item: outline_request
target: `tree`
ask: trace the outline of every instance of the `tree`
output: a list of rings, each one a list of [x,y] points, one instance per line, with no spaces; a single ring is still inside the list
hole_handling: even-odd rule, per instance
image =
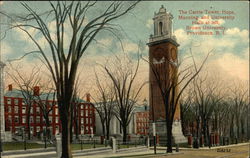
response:
[[[101,31],[107,31],[114,33],[115,24],[110,23],[126,14],[134,8],[138,2],[106,2],[106,5],[103,4],[99,15],[91,14],[91,9],[94,9],[98,3],[95,1],[82,2],[78,1],[66,2],[56,1],[58,2],[49,2],[51,9],[43,13],[39,14],[26,3],[21,3],[24,8],[27,12],[27,15],[21,16],[12,16],[2,13],[11,19],[12,23],[10,24],[10,28],[17,28],[25,32],[37,47],[39,51],[35,51],[51,73],[57,93],[57,100],[62,128],[62,153],[61,158],[71,158],[72,156],[70,144],[70,134],[69,130],[71,126],[71,104],[73,95],[76,76],[80,60],[89,46],[99,33]],[[31,35],[27,28],[31,28],[37,30],[44,38],[49,48],[45,49],[38,43],[35,37]],[[69,28],[72,33],[70,40],[65,41],[65,26],[68,19],[69,23]],[[52,35],[47,22],[49,20],[54,20],[55,22],[56,33]],[[86,15],[90,15],[87,23],[84,27],[83,23],[86,21]],[[67,49],[65,43],[69,43]]]
[[[209,52],[199,67],[197,66],[193,56],[192,57],[192,53],[191,49],[190,49],[192,60],[193,58],[193,65],[189,67],[185,67],[181,70],[178,73],[178,69],[180,68],[182,62],[178,59],[177,53],[175,57],[171,57],[171,59],[167,56],[161,61],[160,66],[158,63],[154,63],[153,59],[149,60],[145,59],[144,60],[149,63],[150,67],[150,71],[153,75],[154,80],[158,86],[158,90],[160,91],[161,97],[165,107],[165,111],[167,134],[167,152],[172,152],[172,127],[176,110],[179,103],[179,100],[183,92],[186,88],[191,82],[199,74],[203,67],[211,51]]]
[[[50,138],[50,133],[51,131],[49,130],[50,124],[49,115],[53,109],[56,104],[56,94],[55,90],[51,84],[51,82],[49,79],[48,81],[42,84],[40,82],[39,87],[39,95],[36,95],[34,100],[36,104],[40,107],[41,112],[42,112],[45,123],[44,139],[45,143],[45,148],[47,148],[47,139]]]
[[[244,127],[244,125],[246,121],[246,117],[244,114],[247,110],[247,105],[248,105],[247,101],[248,95],[248,89],[244,88],[244,85],[242,85],[238,84],[238,86],[234,85],[231,89],[230,87],[231,95],[229,98],[230,103],[232,111],[231,112],[231,125],[230,129],[231,133],[231,138],[236,137],[236,139],[242,138],[245,134],[246,133]],[[236,133],[234,132],[234,128],[236,128]]]
[[[15,67],[10,64],[10,67],[12,71],[13,69],[12,73],[11,71],[6,71],[8,76],[10,76],[10,77],[18,87],[22,95],[24,103],[25,103],[26,107],[26,122],[27,126],[26,127],[26,132],[28,133],[28,137],[29,141],[31,139],[30,122],[30,115],[32,111],[31,112],[34,103],[35,103],[36,96],[34,93],[34,87],[38,85],[38,84],[41,80],[40,73],[40,68],[36,67],[33,67],[30,74],[26,75],[24,75],[25,73],[21,70],[21,66],[20,65],[15,68]]]
[[[136,83],[135,80],[138,73],[139,66],[140,62],[139,53],[136,63],[134,63],[132,59],[126,54],[125,53],[120,56],[115,56],[115,59],[112,61],[108,61],[109,65],[106,65],[102,66],[112,83],[114,94],[115,92],[115,98],[116,106],[114,107],[115,113],[116,118],[118,119],[122,127],[123,135],[123,142],[126,142],[127,138],[127,126],[128,126],[131,119],[132,113],[134,106],[138,99],[139,95],[140,92],[142,88],[146,83]]]
[[[184,135],[189,134],[193,134],[194,132],[195,113],[194,111],[193,98],[194,96],[193,91],[190,87],[186,94],[184,94],[180,100],[180,115],[181,119],[182,131]]]
[[[101,82],[97,74],[95,75],[96,77],[97,93],[98,94],[96,99],[94,99],[95,101],[95,108],[100,118],[101,124],[102,124],[102,128],[103,136],[105,136],[107,140],[109,140],[110,130],[110,124],[111,120],[114,115],[114,108],[116,104],[115,99],[115,95],[113,85],[107,82],[103,81]]]
[[[201,125],[201,132],[204,137],[205,143],[205,145],[209,145],[209,123],[213,116],[215,121],[214,128],[214,132],[218,132],[218,127],[216,123],[216,121],[218,118],[218,113],[215,113],[215,108],[219,105],[223,98],[223,95],[221,95],[222,91],[220,84],[221,86],[221,84],[218,79],[214,79],[207,80],[207,75],[202,77],[198,75],[196,79],[193,80],[194,101],[194,103],[196,108],[196,112],[197,132],[197,137],[199,138],[201,137],[199,127],[200,123]]]

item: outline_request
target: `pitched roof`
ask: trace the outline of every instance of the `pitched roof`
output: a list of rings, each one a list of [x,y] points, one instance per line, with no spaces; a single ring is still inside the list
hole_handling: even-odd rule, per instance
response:
[[[12,89],[14,90],[8,91],[6,92],[4,96],[7,97],[21,98],[25,98],[24,97],[23,95],[27,95],[26,93],[22,93],[21,90],[16,89]],[[40,94],[41,101],[42,100],[55,100],[55,101],[57,100],[56,95],[55,93],[44,93]],[[77,102],[85,103],[86,101],[80,98],[77,98]]]

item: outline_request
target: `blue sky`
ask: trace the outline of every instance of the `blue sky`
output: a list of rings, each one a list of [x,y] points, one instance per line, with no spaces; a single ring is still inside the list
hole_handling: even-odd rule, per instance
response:
[[[186,56],[190,47],[192,48],[197,61],[201,61],[209,50],[214,49],[214,50],[207,64],[206,70],[220,74],[229,81],[237,79],[235,80],[249,81],[249,3],[245,1],[192,1],[141,1],[131,13],[113,22],[119,24],[124,30],[121,37],[125,51],[132,55],[136,53],[138,41],[142,41],[145,48],[143,53],[146,57],[148,50],[146,43],[148,42],[149,35],[153,33],[152,19],[155,11],[157,13],[162,4],[174,17],[173,27],[177,40],[180,45],[179,50],[179,55]],[[234,11],[235,20],[222,20],[222,24],[220,25],[226,28],[224,35],[214,36],[202,35],[204,36],[190,35],[186,35],[186,26],[191,25],[191,20],[179,20],[178,17],[180,15],[179,10],[191,10],[195,11],[200,10],[220,10]],[[97,37],[98,43],[92,43],[83,59],[84,67],[82,71],[90,73],[93,71],[92,67],[95,66],[94,62],[102,62],[113,54],[121,51],[120,44],[116,38],[106,32],[103,32]],[[2,60],[14,59],[19,57],[26,52],[36,50],[36,48],[28,39],[24,34],[17,30],[9,31],[5,39],[1,41],[1,48]],[[9,13],[17,14],[21,14],[25,11],[19,2],[9,2],[5,1],[0,3],[0,9]],[[30,6],[39,12],[45,10],[49,7],[48,2],[29,2]],[[142,77],[148,76],[148,67],[146,63],[141,64]],[[106,2],[100,1],[95,13],[97,13],[100,8],[106,5]],[[23,60],[24,63],[34,62],[34,58],[32,56]],[[199,43],[200,47],[193,47],[194,43]],[[1,34],[5,27],[1,26]],[[87,14],[87,18],[91,19],[91,16]],[[39,41],[39,35],[35,35]]]

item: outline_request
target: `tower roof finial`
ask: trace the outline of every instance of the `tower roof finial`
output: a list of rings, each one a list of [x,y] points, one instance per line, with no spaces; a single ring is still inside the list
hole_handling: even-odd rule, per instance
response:
[[[162,6],[161,4],[161,8],[159,9],[159,13],[166,13],[166,9],[163,4]]]

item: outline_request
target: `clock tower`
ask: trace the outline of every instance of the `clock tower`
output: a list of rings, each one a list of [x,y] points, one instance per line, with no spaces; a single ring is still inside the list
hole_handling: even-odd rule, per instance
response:
[[[150,36],[148,45],[149,47],[149,61],[150,65],[149,80],[150,84],[149,89],[150,115],[150,122],[155,122],[156,129],[156,133],[159,137],[159,143],[165,143],[166,139],[166,124],[165,117],[166,119],[165,107],[159,85],[157,82],[160,78],[162,89],[170,84],[171,80],[173,80],[173,75],[177,75],[177,64],[178,48],[179,44],[177,43],[176,38],[173,33],[173,24],[172,26],[173,19],[173,15],[165,10],[167,9],[162,5],[158,13],[155,13],[153,18],[154,24],[154,34]],[[182,139],[182,142],[185,142],[186,140],[182,133],[181,125],[180,120],[180,106],[178,103],[176,109],[174,116],[173,130],[172,131],[175,141]],[[157,80],[156,77],[155,72],[157,72],[159,78]],[[177,78],[174,82],[177,82]]]

